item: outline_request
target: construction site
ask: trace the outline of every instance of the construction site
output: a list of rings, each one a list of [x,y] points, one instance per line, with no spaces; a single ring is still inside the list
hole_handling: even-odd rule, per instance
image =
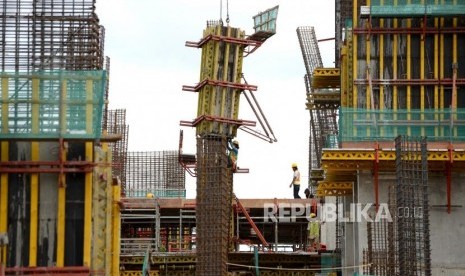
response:
[[[302,152],[308,164],[305,181],[295,174],[291,186],[300,185],[300,193],[308,189],[308,198],[257,198],[238,198],[233,189],[236,176],[249,174],[249,169],[237,165],[239,131],[276,145],[281,129],[273,129],[255,95],[258,85],[248,83],[243,73],[248,66],[267,67],[267,64],[243,64],[249,55],[260,55],[269,42],[279,36],[279,4],[250,14],[253,34],[229,22],[229,10],[225,20],[200,19],[207,24],[185,39],[185,46],[201,52],[196,79],[189,84],[178,83],[179,90],[196,94],[197,111],[192,120],[180,119],[178,127],[179,148],[132,152],[127,145],[130,137],[126,109],[111,109],[111,58],[105,55],[105,29],[96,12],[96,0],[0,0],[0,223],[0,275],[285,275],[400,275],[465,275],[465,251],[461,237],[465,236],[465,190],[462,185],[465,174],[465,0],[334,0],[334,37],[318,38],[316,26],[295,26],[294,42],[299,45],[301,57],[297,62],[304,73],[301,93],[307,97],[300,107],[307,110],[308,136],[295,138],[308,140],[308,149]],[[323,66],[320,46],[334,46],[334,67]],[[195,197],[187,198],[186,180],[195,179]],[[243,119],[239,105],[248,105],[256,118]],[[186,141],[195,141],[193,153],[185,148]],[[185,135],[185,129],[193,129],[196,135]]]

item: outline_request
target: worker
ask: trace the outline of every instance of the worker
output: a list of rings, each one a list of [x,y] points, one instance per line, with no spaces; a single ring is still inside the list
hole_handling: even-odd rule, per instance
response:
[[[300,173],[298,170],[298,168],[297,163],[293,163],[291,166],[293,171],[294,171],[292,181],[289,187],[290,187],[294,186],[293,193],[293,195],[295,199],[299,198],[299,199],[301,198],[299,194],[300,186]]]
[[[310,200],[310,212],[315,214],[318,215],[317,210],[318,212],[318,201],[315,197],[313,193],[311,193],[309,188],[306,188],[304,192],[306,197],[306,198]]]
[[[320,235],[320,222],[315,213],[311,213],[310,216],[308,226],[307,228],[308,232],[308,243],[310,251],[316,251],[320,250],[320,243],[319,239]]]
[[[310,193],[311,195],[309,188],[306,188],[304,192],[305,195],[307,199],[310,198]]]
[[[236,140],[235,140],[231,142],[231,139],[229,139],[228,142],[227,147],[229,151],[228,160],[228,167],[232,168],[232,171],[235,172],[237,171],[237,162],[239,146],[239,142]]]

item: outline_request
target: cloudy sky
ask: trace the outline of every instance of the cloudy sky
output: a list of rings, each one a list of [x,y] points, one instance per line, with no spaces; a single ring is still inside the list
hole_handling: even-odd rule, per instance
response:
[[[220,16],[220,0],[97,0],[97,12],[101,23],[106,28],[105,54],[111,58],[110,77],[110,108],[126,108],[129,127],[129,151],[178,150],[179,130],[184,129],[184,153],[195,153],[195,133],[194,129],[179,126],[180,120],[191,120],[196,117],[197,93],[182,91],[182,85],[194,85],[199,82],[201,50],[184,46],[186,41],[199,41],[207,20],[218,20]],[[258,85],[258,91],[254,92],[278,140],[271,144],[239,130],[237,138],[240,142],[238,165],[251,171],[247,174],[235,174],[234,179],[234,191],[239,198],[292,198],[292,190],[288,187],[292,177],[291,163],[297,162],[302,175],[302,184],[308,183],[308,156],[309,112],[305,108],[305,88],[303,78],[305,71],[296,33],[297,26],[314,26],[319,39],[334,37],[334,1],[300,0],[229,0],[230,25],[245,30],[247,35],[253,33],[253,15],[278,5],[277,33],[252,54],[244,59],[243,72],[249,84]],[[319,43],[325,67],[334,67],[334,41]],[[246,100],[242,96],[239,119],[256,120]],[[187,198],[194,198],[196,192],[195,179],[187,175]],[[226,19],[226,0],[223,0],[223,20]]]

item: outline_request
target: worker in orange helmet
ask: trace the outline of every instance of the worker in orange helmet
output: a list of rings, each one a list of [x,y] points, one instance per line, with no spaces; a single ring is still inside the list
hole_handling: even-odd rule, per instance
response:
[[[239,142],[236,140],[235,140],[231,142],[231,139],[229,139],[228,142],[227,147],[229,151],[228,160],[228,167],[232,168],[232,171],[235,172],[237,171],[237,162],[239,146]]]
[[[299,194],[300,186],[300,173],[298,170],[298,168],[297,163],[293,163],[291,166],[293,171],[294,171],[292,181],[289,187],[290,187],[294,186],[293,193],[293,195],[295,199],[299,198],[299,199],[301,198]]]

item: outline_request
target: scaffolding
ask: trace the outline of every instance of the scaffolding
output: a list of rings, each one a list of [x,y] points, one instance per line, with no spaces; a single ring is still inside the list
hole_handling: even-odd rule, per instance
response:
[[[126,109],[117,109],[113,110],[109,110],[107,118],[106,129],[108,134],[117,134],[121,135],[121,139],[112,144],[112,171],[113,177],[118,177],[121,183],[121,191],[124,196],[126,193],[126,173],[127,165],[128,143],[129,125],[126,124]]]
[[[119,211],[117,204],[120,186],[112,182],[111,172],[108,165],[111,157],[105,146],[95,146],[94,141],[101,139],[104,98],[107,91],[107,73],[103,68],[104,28],[100,25],[95,10],[95,0],[48,0],[42,1],[20,0],[5,0],[0,2],[0,36],[1,120],[1,134],[0,233],[8,233],[10,241],[8,248],[2,248],[1,256],[7,267],[6,273],[86,273],[93,268],[107,275],[117,272],[119,261],[118,235]]]
[[[95,0],[76,0],[56,1],[52,0],[42,1],[18,0],[5,0],[0,3],[0,35],[2,39],[2,45],[0,46],[1,58],[0,66],[2,72],[33,72],[39,70],[94,70],[103,68],[103,50],[104,36],[103,27],[99,25],[99,20],[95,12]]]
[[[306,70],[306,74],[304,78],[307,92],[307,108],[310,112],[309,158],[309,175],[313,175],[312,171],[317,170],[321,168],[321,156],[323,147],[331,146],[337,148],[337,109],[339,106],[340,97],[339,93],[339,70],[334,68],[332,69],[323,68],[323,65],[314,29],[315,28],[306,26],[297,28],[297,34]],[[308,184],[316,185],[316,181],[309,180],[313,182]]]
[[[161,151],[131,152],[127,152],[126,169],[126,182],[125,191],[127,197],[146,197],[148,193],[152,193],[156,197],[176,197],[185,198],[185,172],[178,160],[178,151]]]

